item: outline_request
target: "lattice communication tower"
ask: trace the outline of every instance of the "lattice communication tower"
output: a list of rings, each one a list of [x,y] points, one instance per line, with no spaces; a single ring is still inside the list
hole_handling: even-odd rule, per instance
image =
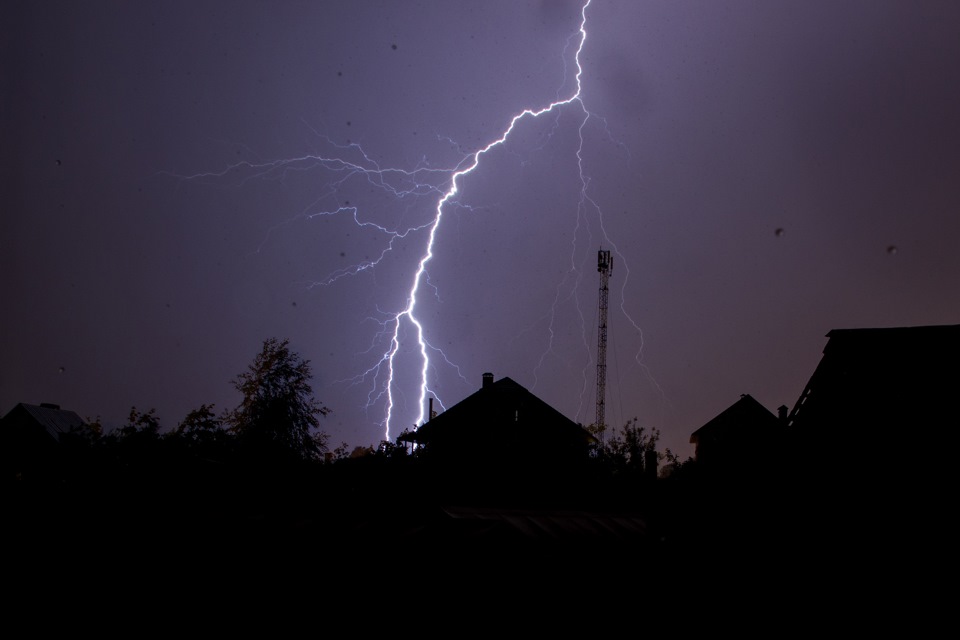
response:
[[[602,440],[605,429],[606,362],[607,326],[608,287],[609,278],[612,271],[612,257],[610,251],[601,249],[598,253],[598,271],[600,275],[599,302],[598,337],[597,360],[597,377],[596,420],[595,425]]]

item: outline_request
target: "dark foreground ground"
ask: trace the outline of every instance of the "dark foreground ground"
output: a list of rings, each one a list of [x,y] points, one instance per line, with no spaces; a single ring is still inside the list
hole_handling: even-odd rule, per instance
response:
[[[147,611],[174,619],[189,611],[207,616],[216,611],[233,621],[245,615],[338,616],[360,609],[379,619],[462,614],[479,624],[497,619],[575,621],[656,615],[659,607],[676,608],[697,620],[716,608],[727,620],[756,621],[761,610],[796,625],[830,614],[873,624],[908,617],[921,628],[950,592],[931,587],[954,574],[955,558],[945,512],[918,489],[869,488],[861,484],[819,485],[705,477],[674,483],[663,480],[628,492],[608,486],[533,493],[515,487],[499,491],[457,490],[403,478],[376,477],[374,482],[281,482],[258,479],[190,483],[134,482],[109,487],[61,484],[12,489],[7,498],[5,583],[16,586],[12,603],[51,599],[57,609],[73,601],[88,613],[106,605]]]

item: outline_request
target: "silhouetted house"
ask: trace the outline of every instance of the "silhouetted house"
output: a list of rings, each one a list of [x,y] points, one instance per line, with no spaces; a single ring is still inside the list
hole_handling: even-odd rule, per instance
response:
[[[742,394],[739,400],[691,434],[690,443],[695,445],[695,458],[698,463],[717,468],[749,470],[749,466],[758,464],[779,454],[780,437],[783,431],[783,421],[776,416],[748,394]]]
[[[25,470],[50,462],[57,454],[65,436],[75,432],[85,426],[84,420],[75,412],[60,409],[59,405],[47,403],[39,405],[19,403],[0,420],[0,450],[2,454],[4,473],[20,474]]]
[[[825,463],[903,470],[916,458],[918,462],[925,457],[920,447],[940,448],[960,425],[954,401],[960,388],[960,324],[889,328],[836,329],[829,332],[821,360],[787,419],[788,432],[796,450],[805,450],[809,459]]]
[[[400,435],[398,442],[422,446],[432,459],[448,467],[469,474],[494,475],[522,471],[534,474],[569,468],[587,461],[591,445],[597,444],[596,438],[578,424],[572,421],[508,377],[494,382],[492,373],[484,373],[482,388],[413,431]]]
[[[907,549],[910,564],[921,567],[926,562],[939,562],[943,554],[952,553],[954,539],[941,537],[952,517],[948,506],[954,498],[954,435],[960,424],[954,403],[960,386],[960,325],[928,326],[831,330],[820,361],[788,418],[785,464],[801,489],[813,489],[811,502],[830,520],[830,539],[846,539],[849,549],[870,548],[898,553]],[[925,561],[918,560],[918,554],[927,554]]]

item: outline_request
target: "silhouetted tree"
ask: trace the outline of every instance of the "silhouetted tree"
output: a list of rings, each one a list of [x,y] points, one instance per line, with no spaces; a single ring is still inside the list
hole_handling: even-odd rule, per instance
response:
[[[105,439],[107,448],[111,450],[116,460],[126,467],[136,467],[143,464],[146,460],[155,461],[159,458],[162,439],[160,432],[160,422],[153,408],[146,412],[139,411],[134,405],[130,411],[126,424],[118,428]]]
[[[117,439],[122,441],[134,438],[142,441],[153,440],[159,438],[160,423],[153,407],[146,413],[139,411],[135,406],[131,408],[128,418],[127,423],[119,428],[116,433]]]
[[[668,448],[661,451],[657,448],[660,437],[660,431],[637,425],[637,418],[632,418],[619,430],[614,429],[610,435],[598,448],[597,457],[612,475],[653,477],[662,463],[678,464],[678,457]]]
[[[312,373],[309,362],[291,350],[287,339],[268,338],[247,371],[240,374],[233,380],[234,387],[242,394],[242,403],[228,416],[231,428],[247,451],[252,451],[259,455],[287,457],[307,461],[322,460],[323,453],[327,450],[328,435],[319,429],[319,417],[329,414],[329,409],[315,399],[311,385]]]
[[[67,450],[88,449],[100,443],[104,437],[104,429],[99,416],[94,419],[87,418],[84,423],[70,429],[68,432],[61,434],[60,439],[60,444]]]
[[[213,405],[202,404],[199,408],[191,410],[170,436],[177,439],[188,449],[201,454],[209,455],[225,449],[231,439],[231,435],[224,427],[224,421],[227,416],[216,416],[213,411]]]

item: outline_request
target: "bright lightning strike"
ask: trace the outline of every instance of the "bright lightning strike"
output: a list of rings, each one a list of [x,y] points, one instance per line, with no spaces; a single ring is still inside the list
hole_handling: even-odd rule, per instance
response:
[[[475,151],[466,154],[452,167],[434,168],[425,159],[409,170],[382,166],[357,143],[341,145],[315,131],[318,137],[336,151],[331,154],[310,154],[261,163],[240,162],[222,171],[181,177],[192,180],[222,182],[229,181],[238,186],[253,180],[280,181],[319,169],[335,177],[318,196],[295,217],[269,230],[258,251],[281,226],[299,221],[323,219],[350,219],[355,227],[381,239],[381,246],[352,266],[335,268],[324,278],[307,284],[308,288],[332,286],[343,279],[373,273],[397,250],[398,245],[425,233],[426,238],[399,310],[387,311],[378,308],[378,316],[367,319],[378,327],[366,353],[374,364],[344,383],[367,385],[366,410],[383,405],[380,424],[384,439],[389,442],[399,420],[403,428],[409,425],[398,409],[401,401],[399,360],[405,347],[415,351],[417,410],[415,427],[425,423],[428,399],[433,396],[444,408],[437,392],[430,384],[431,373],[440,359],[466,381],[459,369],[440,348],[429,341],[423,320],[418,315],[418,305],[426,287],[433,287],[433,295],[440,296],[430,281],[428,266],[433,258],[441,222],[450,207],[471,208],[457,199],[462,183],[479,168],[485,155],[504,145],[522,123],[550,114],[558,116],[562,108],[576,104],[582,114],[577,131],[576,167],[579,173],[579,198],[568,273],[557,287],[552,308],[547,313],[549,342],[533,373],[535,381],[547,354],[553,350],[554,322],[560,300],[575,298],[584,353],[591,353],[586,321],[578,295],[584,272],[576,256],[579,234],[589,234],[588,211],[596,215],[605,244],[619,256],[616,245],[607,235],[600,206],[589,194],[590,179],[584,167],[584,131],[593,116],[583,104],[581,55],[587,42],[587,14],[593,0],[586,0],[580,8],[578,28],[571,32],[563,51],[564,60],[572,59],[572,86],[565,98],[559,91],[554,101],[539,108],[526,108],[512,116],[500,135]],[[357,180],[365,181],[371,190],[378,191],[395,202],[413,202],[437,198],[426,219],[392,225],[370,217],[348,201],[323,210],[319,203],[334,196],[345,183]],[[618,263],[626,275],[620,280],[621,310],[637,333],[641,331],[625,310],[623,296],[629,271],[621,255]],[[583,367],[579,416],[589,385],[589,363]],[[568,84],[565,61],[565,79],[561,86]],[[640,362],[639,350],[635,359]]]
[[[414,325],[422,361],[419,404],[419,414],[416,420],[417,426],[424,422],[427,399],[432,392],[428,384],[428,374],[430,363],[422,324],[415,315],[418,291],[426,272],[426,266],[433,256],[433,248],[437,230],[442,219],[445,205],[458,193],[460,179],[474,171],[478,166],[482,157],[492,149],[505,143],[516,126],[523,118],[535,118],[576,101],[580,101],[582,68],[580,62],[580,56],[587,38],[586,25],[586,12],[592,0],[588,0],[581,9],[581,20],[579,30],[579,42],[573,59],[576,68],[574,92],[569,97],[555,101],[538,110],[526,109],[512,117],[507,127],[500,136],[468,157],[452,175],[449,188],[438,201],[435,217],[430,227],[425,255],[420,260],[409,294],[407,307],[394,318],[395,327],[390,350],[385,357],[388,367],[387,392],[388,393],[385,438],[389,442],[393,408],[394,359],[400,347],[399,335],[401,322],[405,320]]]

